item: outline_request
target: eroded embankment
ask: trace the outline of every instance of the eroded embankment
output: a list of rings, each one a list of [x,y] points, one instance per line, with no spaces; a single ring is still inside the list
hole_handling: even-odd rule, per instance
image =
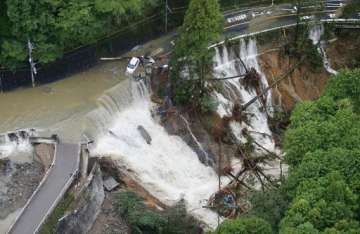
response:
[[[228,195],[236,199],[232,205],[239,208],[240,212],[245,212],[250,208],[246,197],[252,189],[259,189],[269,183],[277,183],[277,179],[282,172],[280,144],[275,136],[271,122],[278,120],[274,117],[275,107],[279,106],[287,112],[292,110],[296,103],[318,98],[330,75],[322,65],[316,72],[307,61],[299,66],[283,81],[264,97],[256,101],[246,112],[242,113],[240,106],[253,98],[280,76],[284,74],[300,60],[295,57],[291,57],[282,50],[281,39],[277,42],[251,39],[239,43],[234,46],[221,48],[214,60],[216,77],[241,74],[245,70],[237,55],[238,52],[248,70],[255,69],[257,82],[250,82],[240,79],[222,83],[222,87],[213,94],[218,99],[220,107],[212,113],[199,113],[190,108],[174,107],[169,100],[168,73],[162,70],[154,71],[152,75],[152,86],[139,82],[125,82],[108,91],[99,99],[99,108],[90,115],[90,125],[86,134],[95,141],[90,150],[92,156],[101,157],[108,156],[112,161],[106,170],[120,171],[118,180],[131,181],[127,185],[147,198],[153,208],[174,205],[179,199],[184,199],[188,213],[202,221],[208,229],[217,226],[217,216],[214,211],[219,211],[222,215],[230,217],[236,215],[233,209],[226,209],[219,207],[217,202]],[[328,56],[333,64],[340,64],[337,57],[332,57],[342,39],[339,35],[339,39],[327,47]],[[146,140],[139,129],[146,132],[152,140]],[[275,128],[286,128],[286,123],[281,127],[279,123]],[[220,192],[218,185],[220,179]]]

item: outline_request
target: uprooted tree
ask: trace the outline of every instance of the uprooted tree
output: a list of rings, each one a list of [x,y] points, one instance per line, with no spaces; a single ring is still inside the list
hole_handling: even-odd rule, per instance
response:
[[[207,49],[209,45],[219,39],[223,29],[223,17],[217,0],[192,0],[186,13],[184,23],[180,29],[179,37],[176,41],[175,49],[171,59],[171,65],[172,69],[171,76],[175,102],[179,104],[191,104],[203,108],[204,111],[211,105],[210,96],[210,88],[205,81],[212,77],[212,65],[213,51]]]

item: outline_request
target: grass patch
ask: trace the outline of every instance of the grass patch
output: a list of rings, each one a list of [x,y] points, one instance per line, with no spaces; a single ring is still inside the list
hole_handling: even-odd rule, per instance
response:
[[[57,224],[59,219],[63,216],[74,200],[74,195],[71,193],[66,193],[65,197],[64,197],[56,207],[52,213],[46,220],[45,222],[40,229],[39,234],[52,234],[56,232]]]

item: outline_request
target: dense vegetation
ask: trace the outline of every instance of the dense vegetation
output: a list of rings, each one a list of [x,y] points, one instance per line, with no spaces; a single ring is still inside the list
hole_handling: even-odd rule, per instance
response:
[[[169,234],[186,234],[199,233],[199,228],[195,220],[186,214],[185,204],[181,202],[175,206],[167,209],[161,212],[148,208],[144,203],[144,202],[135,192],[125,191],[117,194],[114,204],[117,213],[120,217],[125,219],[131,230],[131,233],[136,234],[148,233]]]
[[[299,233],[310,234],[317,233],[336,234],[345,233],[350,234],[360,233],[360,201],[359,197],[360,191],[360,101],[360,68],[352,71],[344,70],[330,80],[324,93],[320,99],[312,102],[305,102],[297,106],[291,115],[291,123],[285,135],[285,160],[289,167],[289,174],[280,187],[254,194],[252,201],[253,205],[251,215],[264,219],[272,228],[274,233]],[[250,222],[247,217],[236,220],[226,222],[219,227],[216,233],[225,233],[221,230],[231,230],[226,233],[255,233],[250,231],[238,231],[242,230],[253,230],[255,226],[267,226],[261,220],[252,218]],[[255,222],[262,223],[254,226]]]
[[[260,218],[254,217],[242,217],[244,218],[240,218],[233,220],[228,220],[224,222],[217,228],[216,233],[217,234],[267,234],[271,234],[272,232],[270,224],[268,223],[264,220]]]
[[[18,67],[26,59],[27,53],[27,40],[30,39],[35,45],[34,56],[35,60],[41,63],[46,63],[62,56],[65,51],[94,41],[120,27],[126,24],[130,24],[132,20],[141,18],[152,13],[160,0],[150,0],[146,1],[138,0],[125,1],[103,0],[87,0],[83,1],[71,0],[62,1],[56,0],[32,0],[28,1],[18,0],[8,0],[1,2],[0,17],[1,28],[6,27],[1,31],[0,46],[1,50],[0,63],[4,66],[12,68]],[[3,32],[6,28],[7,32]]]
[[[220,7],[217,0],[192,0],[188,9],[182,26],[179,31],[179,36],[176,42],[176,46],[171,59],[172,75],[172,83],[175,95],[175,102],[181,104],[192,104],[201,108],[205,111],[211,109],[212,102],[210,96],[210,86],[205,82],[212,77],[212,65],[213,51],[207,49],[209,45],[219,39],[223,30],[223,17],[220,11]]]

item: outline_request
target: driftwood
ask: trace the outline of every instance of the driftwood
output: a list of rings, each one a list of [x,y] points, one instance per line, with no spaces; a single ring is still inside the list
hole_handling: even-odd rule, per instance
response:
[[[256,68],[251,68],[250,70],[245,76],[241,81],[240,79],[241,84],[246,88],[244,89],[249,89],[251,87],[255,87],[253,88],[258,89],[260,85],[260,78],[261,80],[259,73],[254,69]]]
[[[296,68],[305,60],[305,57],[304,57],[288,71],[278,79],[269,86],[266,88],[258,95],[242,106],[242,110],[246,110],[249,106],[256,102],[257,100],[258,99],[264,95],[270,90],[283,80],[293,73]]]

